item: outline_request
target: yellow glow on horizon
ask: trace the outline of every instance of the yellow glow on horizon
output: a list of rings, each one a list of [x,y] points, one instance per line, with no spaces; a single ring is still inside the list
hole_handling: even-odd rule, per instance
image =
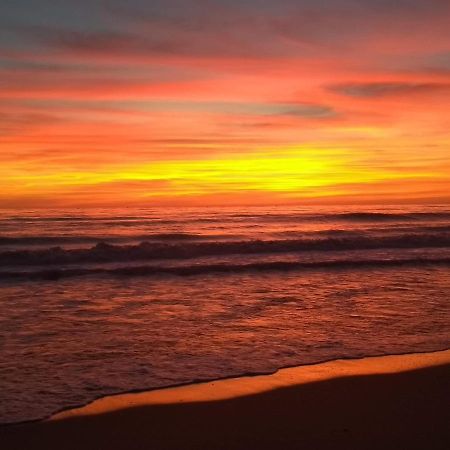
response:
[[[174,161],[160,161],[148,163],[120,165],[116,164],[90,171],[56,171],[50,168],[37,175],[13,167],[0,182],[0,186],[5,192],[10,185],[20,186],[22,190],[49,197],[57,195],[70,196],[89,190],[93,195],[104,196],[106,200],[117,199],[136,201],[155,198],[185,198],[221,194],[230,196],[253,192],[257,195],[271,194],[279,197],[290,198],[320,198],[330,196],[351,194],[351,185],[368,185],[385,181],[408,179],[432,179],[436,174],[412,169],[402,172],[372,166],[354,152],[343,149],[317,149],[297,147],[275,149],[268,149],[257,152],[205,159]]]

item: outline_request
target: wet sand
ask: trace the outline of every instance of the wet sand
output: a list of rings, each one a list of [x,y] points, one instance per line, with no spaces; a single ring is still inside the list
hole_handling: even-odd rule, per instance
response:
[[[272,375],[238,378],[139,393],[113,396],[96,401],[86,407],[67,411],[41,423],[0,427],[0,447],[5,450],[57,449],[100,450],[169,449],[186,450],[319,449],[388,449],[405,450],[414,449],[429,450],[450,448],[450,350],[442,352],[336,361],[315,365],[283,369]]]

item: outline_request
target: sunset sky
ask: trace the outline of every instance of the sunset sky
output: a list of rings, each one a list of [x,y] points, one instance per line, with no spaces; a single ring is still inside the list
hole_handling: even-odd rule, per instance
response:
[[[357,203],[410,202],[444,203],[450,201],[450,1],[444,0],[84,0],[2,0],[0,7],[0,208],[112,206]]]

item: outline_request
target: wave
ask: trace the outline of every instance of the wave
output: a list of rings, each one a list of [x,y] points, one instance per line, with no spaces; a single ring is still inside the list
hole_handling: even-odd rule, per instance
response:
[[[282,221],[328,221],[332,220],[336,221],[365,222],[398,222],[421,221],[426,220],[431,221],[436,220],[450,220],[450,211],[419,212],[398,213],[384,212],[352,212],[313,214],[304,212],[300,213],[276,214],[278,213],[235,215],[229,216],[232,218],[252,220]]]
[[[216,240],[229,241],[232,239],[244,239],[244,235],[232,234],[206,234],[182,232],[161,232],[161,233],[110,235],[92,235],[28,235],[16,236],[0,235],[0,246],[21,246],[50,246],[55,247],[59,245],[81,244],[120,243],[132,243],[148,241],[206,241],[210,242]],[[403,226],[399,225],[394,228],[369,227],[355,231],[346,229],[334,228],[310,231],[308,230],[289,230],[271,233],[274,236],[288,238],[286,237],[295,238],[307,237],[311,239],[314,237],[349,237],[354,236],[358,237],[362,236],[364,232],[374,233],[382,231],[384,234],[397,235],[400,233],[411,234],[441,232],[450,232],[450,225],[407,225]]]
[[[364,231],[374,232],[381,231],[385,232],[388,231],[398,233],[402,232],[407,233],[436,232],[450,232],[450,225],[402,225],[396,225],[394,228],[389,225],[389,227],[380,228],[380,226],[376,227],[365,228]]]
[[[440,212],[422,212],[400,213],[363,212],[357,212],[334,214],[327,215],[323,217],[335,219],[339,219],[351,221],[376,221],[403,221],[432,220],[446,220],[450,219],[450,212],[438,211]]]
[[[114,225],[129,226],[152,224],[197,223],[236,222],[256,221],[294,221],[298,222],[305,221],[325,221],[332,220],[358,222],[378,222],[434,220],[450,220],[450,211],[421,211],[400,213],[390,212],[377,212],[373,211],[359,212],[323,213],[298,212],[280,213],[271,211],[242,214],[224,214],[220,211],[212,212],[206,216],[199,215],[193,216],[189,215],[185,216],[146,215],[145,211],[142,215],[125,216],[121,215],[95,216],[15,216],[0,218],[0,222],[44,222],[88,222]]]
[[[23,265],[60,265],[94,263],[126,262],[144,260],[171,259],[188,259],[207,256],[217,256],[237,254],[253,254],[319,251],[370,250],[372,249],[395,248],[400,249],[450,247],[450,233],[435,234],[408,234],[397,236],[373,237],[366,236],[332,237],[321,239],[254,240],[248,241],[177,242],[143,242],[137,245],[114,245],[102,242],[90,248],[64,249],[60,247],[55,247],[48,249],[32,249],[7,251],[0,253],[0,266]]]
[[[343,213],[330,216],[335,219],[341,219],[355,221],[396,221],[416,218],[416,214],[401,214],[389,213],[367,212],[357,212],[353,213]]]
[[[192,233],[187,233],[175,232],[173,233],[158,233],[142,235],[106,236],[75,235],[53,236],[46,235],[36,236],[0,236],[0,246],[5,245],[46,245],[69,244],[97,244],[103,242],[124,242],[150,240],[158,240],[162,241],[171,240],[177,241],[186,240],[208,240],[224,238],[230,238],[230,235],[203,235]]]
[[[84,221],[96,221],[111,220],[111,216],[100,217],[90,216],[89,215],[83,216],[36,216],[27,215],[23,216],[15,216],[7,217],[0,220],[4,221],[25,222],[49,222]],[[138,220],[142,217],[128,216],[114,216],[114,220]]]
[[[287,230],[274,233],[274,235],[281,236],[361,236],[364,234],[378,234],[382,233],[386,235],[397,236],[401,234],[437,233],[450,232],[450,225],[416,225],[404,224],[406,225],[397,224],[394,228],[391,224],[387,226],[380,226],[378,223],[378,226],[370,226],[362,228],[358,227],[356,230],[341,228],[331,228],[327,229],[310,231],[308,230]]]
[[[376,268],[393,267],[443,266],[450,266],[450,257],[446,258],[419,258],[397,259],[371,259],[337,260],[306,262],[286,261],[240,264],[218,264],[179,266],[136,266],[116,268],[84,268],[25,271],[0,271],[0,280],[17,279],[40,280],[56,280],[64,278],[98,275],[121,276],[129,277],[136,276],[152,276],[165,275],[188,276],[207,274],[230,273],[238,273],[256,271],[286,271],[303,270]]]
[[[269,222],[313,222],[317,221],[321,222],[326,221],[361,222],[371,222],[375,223],[380,222],[402,222],[437,221],[450,220],[450,211],[419,212],[398,213],[384,212],[354,212],[332,213],[309,213],[305,212],[295,213],[275,213],[271,212],[267,213],[250,214],[234,214],[227,216],[218,215],[215,217],[189,219],[189,222],[208,222],[227,221],[252,222],[256,221]]]

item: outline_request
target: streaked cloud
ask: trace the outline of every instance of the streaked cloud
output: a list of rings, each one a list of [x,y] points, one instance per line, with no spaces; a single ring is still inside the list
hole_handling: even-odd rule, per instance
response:
[[[75,2],[44,0],[17,0],[1,4],[0,9],[0,205],[99,204],[154,202],[241,202],[329,200],[336,197],[364,201],[388,198],[389,188],[409,199],[444,198],[450,164],[449,79],[450,2],[437,0],[335,0],[331,2],[312,0],[152,0],[80,0]],[[299,150],[295,158],[286,151],[290,147]],[[90,198],[93,191],[99,194],[97,200]]]
[[[371,83],[347,83],[335,85],[330,87],[332,91],[353,97],[379,97],[395,95],[413,94],[444,93],[450,93],[450,83],[428,82],[373,82]]]

